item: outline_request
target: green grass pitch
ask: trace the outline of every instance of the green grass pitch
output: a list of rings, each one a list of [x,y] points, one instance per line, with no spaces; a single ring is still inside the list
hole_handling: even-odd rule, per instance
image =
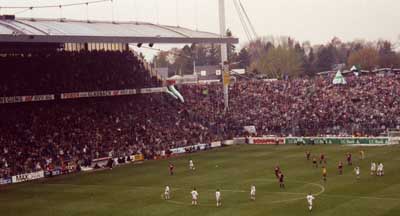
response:
[[[85,215],[108,216],[112,215],[123,216],[144,216],[175,215],[205,216],[218,215],[224,216],[241,215],[316,215],[361,216],[400,215],[400,146],[368,147],[341,146],[337,145],[302,146],[289,145],[285,146],[267,146],[244,145],[223,148],[159,161],[146,161],[142,164],[122,166],[115,169],[89,173],[82,173],[25,183],[0,187],[0,216],[22,216],[26,215],[49,216],[57,215],[62,216]],[[322,180],[322,168],[313,168],[311,162],[305,159],[305,150],[310,150],[314,156],[324,152],[328,159],[328,179],[325,184]],[[354,167],[344,166],[344,176],[337,175],[337,164],[339,160],[345,161],[345,152],[353,152]],[[383,162],[385,166],[385,177],[369,176],[370,161]],[[278,162],[286,177],[286,189],[280,189],[274,175],[274,167]],[[191,199],[190,192],[194,185],[199,191],[199,206],[190,206]],[[313,212],[308,211],[305,196],[310,192],[316,195]],[[172,201],[166,201],[160,198],[166,184],[172,187]],[[218,187],[222,192],[222,207],[215,207],[215,191]],[[250,201],[249,193],[251,183],[257,186],[257,201]],[[176,167],[174,176],[168,176],[168,161],[172,161]],[[355,165],[361,166],[361,179],[357,181],[353,171]],[[197,170],[189,172],[188,161],[191,157],[194,161]],[[366,158],[360,162],[358,153],[362,148],[365,152]]]

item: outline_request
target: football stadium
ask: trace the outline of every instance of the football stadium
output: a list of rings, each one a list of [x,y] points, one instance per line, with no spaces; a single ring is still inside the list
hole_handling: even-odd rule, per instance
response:
[[[0,1],[0,215],[20,216],[121,215],[145,216],[176,215],[288,215],[400,216],[400,38],[384,30],[376,41],[370,30],[364,31],[362,22],[370,23],[370,29],[383,28],[394,20],[381,14],[390,15],[400,7],[396,1],[390,9],[379,2],[362,8],[377,18],[372,23],[362,18],[354,19],[361,26],[358,32],[364,39],[353,39],[352,33],[342,34],[347,26],[338,19],[353,3],[337,2],[339,13],[332,17],[339,24],[325,33],[322,26],[332,21],[330,17],[321,16],[321,35],[327,34],[328,42],[321,42],[309,35],[311,41],[293,39],[304,32],[295,27],[287,32],[276,29],[295,25],[294,20],[270,20],[268,29],[258,21],[272,18],[264,12],[265,8],[285,8],[289,15],[306,14],[307,0],[300,0],[304,5],[298,7],[293,2],[267,3],[233,0],[152,1],[131,0],[49,1]],[[184,27],[184,23],[193,23],[192,27]],[[297,17],[306,24],[308,19]],[[272,14],[281,12],[270,9]]]

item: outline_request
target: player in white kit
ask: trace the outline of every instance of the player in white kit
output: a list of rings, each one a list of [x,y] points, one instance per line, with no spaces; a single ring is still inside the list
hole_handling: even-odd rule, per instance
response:
[[[377,175],[379,176],[383,176],[384,174],[384,167],[383,163],[379,163],[377,167]]]
[[[360,179],[360,167],[358,166],[354,168],[354,169],[356,176],[357,179]]]
[[[315,198],[310,192],[306,197],[307,201],[309,205],[309,211],[312,211],[313,205],[313,201]]]
[[[165,187],[164,198],[165,200],[169,200],[170,198],[170,188],[168,185]]]
[[[197,188],[194,188],[191,193],[192,197],[192,205],[197,205],[198,201],[197,203],[198,200],[198,197],[199,195],[196,189]]]
[[[191,170],[195,170],[194,164],[193,160],[189,160],[189,169]]]
[[[215,194],[216,198],[216,206],[219,207],[222,205],[221,200],[221,193],[219,189],[217,189]]]
[[[375,162],[371,162],[371,175],[375,175],[377,167]]]
[[[256,201],[256,187],[253,185],[252,184],[250,191],[250,199],[254,201],[255,199]]]

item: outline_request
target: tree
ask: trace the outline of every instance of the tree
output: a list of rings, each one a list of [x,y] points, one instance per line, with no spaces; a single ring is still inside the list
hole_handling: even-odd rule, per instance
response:
[[[334,55],[335,63],[346,63],[347,61],[349,50],[349,49],[348,45],[342,42],[338,37],[334,37],[329,44],[332,49]]]
[[[234,44],[227,44],[227,48],[228,60],[230,62],[235,62],[237,58],[236,48]],[[232,37],[233,35],[230,29],[228,29],[226,33],[227,38],[228,37]]]
[[[206,46],[197,44],[193,44],[192,47],[192,51],[194,56],[192,57],[195,59],[196,63],[196,65],[206,65],[207,61],[207,50],[208,48]]]
[[[257,60],[260,56],[261,55],[267,52],[268,52],[268,50],[274,47],[275,39],[272,37],[268,38],[266,37],[262,37],[264,38],[259,38],[251,42],[245,46],[248,52],[250,57],[250,61],[253,62]]]
[[[391,42],[389,41],[379,41],[377,44],[379,51],[379,65],[382,67],[398,67],[399,65],[398,57],[397,56],[392,47],[393,47]]]
[[[301,60],[301,65],[302,69],[306,69],[304,68],[309,67],[308,64],[308,57],[305,52],[305,49],[298,43],[297,42],[294,46],[294,51],[297,53]],[[306,74],[303,73],[301,74],[300,75],[302,76]],[[303,72],[303,70],[301,71]]]
[[[322,45],[319,49],[317,53],[317,56],[315,64],[316,70],[320,72],[322,71],[326,71],[331,70],[336,62],[335,53],[334,54],[335,50],[334,47],[332,45],[324,46]]]
[[[379,64],[379,54],[378,50],[373,47],[367,47],[358,51],[351,53],[348,60],[348,65],[358,65],[363,69],[367,70],[371,70]]]
[[[175,52],[176,57],[177,55],[175,64],[176,63],[179,74],[183,75],[186,74],[193,74],[193,60],[194,62],[193,56],[192,47],[185,45],[183,48],[176,53]]]
[[[168,67],[170,64],[168,58],[168,56],[169,52],[164,51],[160,51],[157,55],[153,57],[153,65],[157,67]]]
[[[316,71],[314,66],[315,58],[314,52],[312,47],[311,46],[306,60],[303,67],[304,67],[304,69],[305,75],[310,76],[314,76]]]
[[[242,48],[239,53],[237,59],[239,63],[239,67],[243,69],[247,69],[250,65],[250,57],[249,53],[246,48]]]
[[[217,46],[213,44],[209,47],[207,54],[206,61],[207,66],[208,65],[219,65],[220,63],[221,56],[220,53],[220,46]]]
[[[282,78],[286,75],[288,76],[295,77],[300,76],[303,70],[301,56],[292,48],[290,48],[286,45],[281,45],[275,48],[271,48],[268,52],[264,51],[257,60],[251,64],[251,71],[257,71],[271,78]]]

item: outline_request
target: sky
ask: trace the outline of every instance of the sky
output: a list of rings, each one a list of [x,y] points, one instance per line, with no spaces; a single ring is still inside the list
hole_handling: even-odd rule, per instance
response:
[[[328,42],[334,37],[338,37],[343,41],[350,41],[356,39],[363,39],[373,41],[380,39],[385,39],[400,44],[400,0],[241,0],[259,36],[289,36],[301,42],[308,41],[314,44],[320,44]],[[218,33],[219,29],[218,10],[218,0],[113,0],[113,3],[109,2],[92,5],[65,8],[61,11],[57,9],[38,9],[17,14],[19,17],[54,18],[63,17],[77,19],[107,20],[124,21],[131,21],[136,20],[176,26],[177,25],[185,27]],[[243,30],[232,0],[226,0],[226,10],[227,26],[240,41],[241,46],[248,41]],[[0,7],[9,6],[31,6],[91,1],[93,0],[0,0]],[[22,10],[0,9],[0,14],[12,14]],[[168,48],[171,46],[157,46],[162,49]]]

